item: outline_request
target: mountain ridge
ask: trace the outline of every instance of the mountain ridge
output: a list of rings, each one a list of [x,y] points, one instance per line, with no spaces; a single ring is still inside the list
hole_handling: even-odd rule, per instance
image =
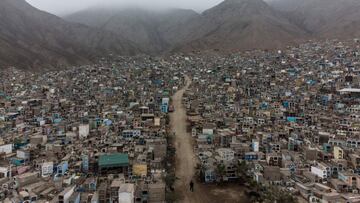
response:
[[[99,23],[94,27],[103,28],[121,34],[133,42],[138,41],[147,47],[156,47],[148,52],[153,52],[160,53],[168,51],[188,51],[200,49],[214,49],[243,50],[257,48],[276,48],[291,44],[290,42],[300,38],[299,33],[306,36],[306,33],[296,27],[276,13],[262,0],[227,0],[199,14],[194,11],[189,10],[181,15],[182,21],[176,23],[172,22],[168,22],[169,32],[165,34],[163,29],[154,29],[167,22],[161,22],[157,19],[168,19],[172,16],[177,14],[183,10],[178,9],[166,15],[153,14],[148,16],[149,11],[144,10],[130,11],[125,9],[115,14],[109,12],[112,17],[108,17],[108,19],[114,19],[104,23]],[[101,15],[96,15],[96,11],[86,10],[64,18],[70,21],[88,24],[89,19],[93,16],[103,16]],[[260,34],[256,34],[257,33],[275,33],[261,39]],[[157,33],[160,38],[151,37],[145,38],[152,33]],[[257,39],[251,39],[255,32],[258,39],[260,43],[256,43]],[[127,31],[134,28],[140,32],[136,33]],[[146,29],[143,22],[149,22],[145,25],[150,25],[150,28]],[[154,46],[149,42],[154,42],[161,47]],[[112,27],[121,27],[122,29],[113,30]],[[257,24],[262,25],[265,29],[255,25]],[[223,42],[227,46],[220,46]],[[141,34],[141,36],[136,37],[136,34]],[[230,40],[235,41],[237,43],[230,42]],[[97,18],[96,20],[90,22],[96,22]],[[157,17],[153,16],[160,15]]]
[[[320,40],[334,38],[352,38],[360,36],[360,1],[350,0],[276,0],[272,1],[254,0],[227,0],[201,13],[186,9],[159,10],[157,11],[138,8],[90,8],[61,18],[39,10],[22,0],[0,0],[0,66],[5,67],[14,66],[31,69],[42,68],[55,68],[59,66],[65,66],[78,65],[96,62],[97,58],[110,54],[121,55],[135,55],[139,54],[158,55],[177,52],[210,51],[232,52],[256,49],[280,49],[288,45],[297,44],[310,39]]]

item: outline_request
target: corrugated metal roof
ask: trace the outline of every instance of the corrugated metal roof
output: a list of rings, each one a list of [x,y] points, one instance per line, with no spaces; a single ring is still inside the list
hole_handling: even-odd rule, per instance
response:
[[[113,154],[101,155],[99,159],[99,166],[102,167],[114,167],[123,166],[127,166],[129,165],[129,161],[128,154],[119,153],[115,153]]]

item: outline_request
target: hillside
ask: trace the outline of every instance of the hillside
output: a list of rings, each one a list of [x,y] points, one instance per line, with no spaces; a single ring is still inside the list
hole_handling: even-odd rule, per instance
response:
[[[181,35],[183,41],[186,42],[184,46],[180,44],[178,49],[183,50],[190,50],[215,49],[232,51],[239,50],[276,48],[284,46],[303,39],[307,37],[307,33],[296,26],[290,23],[287,19],[280,15],[271,8],[263,0],[227,0],[222,3],[204,12],[197,20],[190,23],[183,29],[184,31]]]
[[[23,0],[0,0],[0,64],[2,67],[15,66],[22,68],[37,68],[50,67],[52,68],[63,65],[72,65],[88,63],[97,56],[103,55],[113,52],[124,54],[133,54],[139,51],[131,42],[111,33],[74,23],[68,23],[60,18],[34,8]]]
[[[110,31],[118,35],[123,36],[131,41],[143,50],[150,54],[160,53],[166,51],[178,41],[177,34],[184,26],[187,22],[199,17],[197,13],[191,10],[178,9],[174,9],[162,11],[152,11],[135,8],[120,9],[104,8],[92,8],[64,17],[68,21],[80,23],[100,29]]]
[[[357,37],[360,33],[360,1],[354,0],[276,0],[269,3],[273,8],[283,13],[294,24],[311,33],[313,37],[322,39],[325,38],[331,38],[338,37],[342,38]]]

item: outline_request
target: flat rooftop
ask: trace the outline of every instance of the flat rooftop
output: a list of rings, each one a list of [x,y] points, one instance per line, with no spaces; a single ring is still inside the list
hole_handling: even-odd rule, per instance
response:
[[[346,93],[360,93],[360,88],[346,88],[339,90],[339,92]]]

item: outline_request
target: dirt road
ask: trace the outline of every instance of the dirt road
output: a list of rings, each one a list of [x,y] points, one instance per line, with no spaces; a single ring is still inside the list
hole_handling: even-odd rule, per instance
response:
[[[175,184],[175,192],[180,195],[181,199],[180,202],[189,203],[216,203],[220,202],[224,203],[233,202],[248,202],[243,192],[243,188],[237,185],[218,186],[214,185],[206,185],[196,182],[195,171],[197,160],[193,150],[193,141],[191,135],[187,131],[187,120],[186,110],[182,103],[183,94],[187,90],[191,83],[190,77],[186,77],[186,83],[185,87],[177,92],[172,98],[175,109],[174,113],[170,114],[171,124],[171,128],[175,135],[174,143],[176,148],[176,176],[178,179]],[[194,180],[195,184],[195,192],[190,192],[189,187],[190,180]]]
[[[190,77],[186,77],[186,86],[175,94],[172,99],[175,110],[175,112],[170,115],[172,131],[175,133],[175,139],[174,139],[176,150],[176,176],[178,179],[175,184],[175,191],[182,196],[182,202],[200,202],[196,200],[197,192],[193,193],[189,191],[189,184],[193,177],[195,173],[196,161],[195,156],[193,152],[192,139],[190,134],[186,130],[187,125],[186,116],[186,110],[182,104],[183,95],[191,83]]]

